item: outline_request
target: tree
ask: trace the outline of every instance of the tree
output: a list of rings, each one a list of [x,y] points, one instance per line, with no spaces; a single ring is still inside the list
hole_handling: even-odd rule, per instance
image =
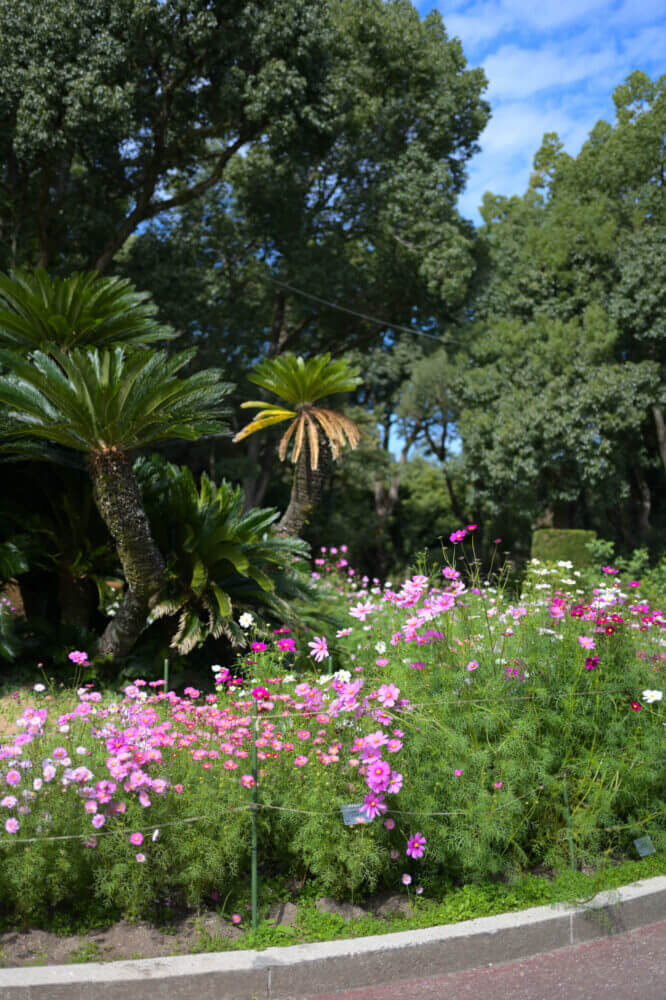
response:
[[[469,373],[460,382],[465,399],[463,452],[474,494],[485,496],[497,515],[502,490],[517,518],[522,512],[602,529],[627,547],[666,538],[666,477],[666,366],[666,298],[665,185],[666,75],[655,81],[635,71],[615,91],[616,122],[597,122],[577,157],[566,155],[556,134],[547,134],[534,159],[534,174],[523,198],[484,197],[479,250],[480,265],[470,310],[472,350],[465,364]],[[541,345],[543,360],[551,359],[550,374],[536,375],[532,343]],[[566,363],[552,354],[557,344],[566,354]]]
[[[234,438],[235,443],[260,430],[286,420],[291,421],[280,442],[279,457],[283,462],[291,443],[291,459],[295,466],[291,495],[289,505],[277,527],[286,535],[298,535],[308,520],[319,499],[330,456],[336,461],[345,442],[353,448],[359,443],[359,431],[357,425],[341,412],[314,405],[323,397],[353,390],[361,380],[345,360],[332,361],[328,354],[306,360],[286,353],[278,358],[263,360],[249,377],[250,381],[284,400],[289,406],[261,401],[245,401],[242,408],[258,408],[260,412]]]
[[[322,83],[326,79],[330,48],[329,5],[325,0],[265,0],[260,5],[241,0],[40,0],[18,0],[0,5],[0,268],[40,265],[66,273],[83,269],[108,270],[117,252],[142,223],[196,199],[215,186],[238,151],[259,140],[273,142],[283,150],[302,139],[302,129],[317,127]]]
[[[303,134],[303,141],[285,153],[270,142],[258,142],[230,163],[223,180],[200,199],[157,221],[128,243],[116,264],[139,285],[153,290],[162,316],[200,347],[199,364],[221,364],[239,385],[257,360],[287,352],[308,355],[328,352],[336,358],[355,349],[379,367],[398,341],[405,355],[417,349],[418,340],[391,327],[423,328],[434,337],[464,318],[465,295],[475,264],[475,234],[472,225],[461,218],[455,202],[465,183],[466,166],[489,116],[483,71],[467,66],[459,41],[448,37],[441,16],[435,12],[422,19],[407,0],[338,0],[331,4],[332,38],[317,133]],[[252,438],[243,460],[215,452],[226,475],[241,475],[248,502],[261,503],[271,480],[275,438]],[[385,403],[384,417],[395,420],[391,395],[397,385],[395,373],[373,392],[375,407]]]
[[[176,374],[193,359],[193,350],[167,357],[165,351],[128,351],[120,348],[33,352],[29,359],[5,350],[0,351],[0,363],[10,371],[0,382],[0,400],[8,409],[6,433],[16,437],[31,436],[87,455],[96,505],[115,543],[128,586],[121,607],[100,638],[98,655],[117,657],[129,650],[145,625],[147,614],[163,586],[165,562],[154,542],[131,463],[131,452],[152,443],[175,438],[194,440],[202,435],[224,433],[222,399],[230,387],[220,380],[220,372],[212,369],[180,380]]]

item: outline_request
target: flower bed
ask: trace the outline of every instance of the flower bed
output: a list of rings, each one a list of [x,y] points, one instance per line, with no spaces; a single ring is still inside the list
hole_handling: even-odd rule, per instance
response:
[[[291,634],[259,635],[245,618],[252,650],[236,671],[213,667],[210,692],[187,688],[181,695],[163,689],[163,682],[137,680],[112,702],[88,686],[78,689],[76,702],[63,712],[44,689],[20,716],[15,737],[0,746],[0,891],[6,919],[31,921],[82,905],[138,918],[173,900],[194,908],[218,900],[241,915],[247,897],[253,796],[257,798],[259,860],[263,881],[295,878],[323,895],[351,898],[389,888],[438,899],[449,886],[523,872],[539,864],[554,867],[598,864],[609,856],[635,855],[632,840],[649,833],[657,850],[664,849],[664,716],[659,681],[666,655],[666,618],[614,582],[585,596],[572,575],[556,589],[536,565],[523,600],[510,602],[497,587],[464,578],[454,564],[433,575],[415,574],[400,587],[355,580],[342,554],[332,550],[318,559],[319,586],[328,605],[346,613],[350,626],[308,640],[312,664],[326,662],[328,674],[291,674],[295,656],[309,647]],[[342,806],[356,806],[356,822],[346,826]]]

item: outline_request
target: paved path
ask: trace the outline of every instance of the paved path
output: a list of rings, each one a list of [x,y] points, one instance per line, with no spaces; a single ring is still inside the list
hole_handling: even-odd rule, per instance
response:
[[[666,920],[629,933],[577,945],[519,961],[423,980],[317,996],[308,1000],[666,1000]]]

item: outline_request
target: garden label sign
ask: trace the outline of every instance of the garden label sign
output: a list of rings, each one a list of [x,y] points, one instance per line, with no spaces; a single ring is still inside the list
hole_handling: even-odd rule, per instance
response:
[[[344,825],[351,826],[372,822],[361,813],[362,804],[350,804],[341,807]]]
[[[656,853],[656,849],[649,835],[647,835],[634,840],[634,844],[640,857],[644,857]]]

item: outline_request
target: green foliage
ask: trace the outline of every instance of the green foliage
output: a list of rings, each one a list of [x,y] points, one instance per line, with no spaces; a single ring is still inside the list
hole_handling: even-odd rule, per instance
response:
[[[190,362],[195,352],[191,350],[167,357],[166,352],[127,351],[118,347],[110,350],[76,349],[68,353],[35,351],[28,360],[8,351],[0,351],[0,362],[11,370],[0,385],[0,401],[9,408],[7,432],[19,436],[33,436],[74,450],[92,453],[113,449],[122,452],[174,437],[195,440],[203,434],[220,434],[226,429],[220,418],[228,413],[221,400],[231,387],[220,381],[220,371],[209,369],[179,380],[176,374]]]
[[[248,609],[273,622],[293,620],[295,612],[292,602],[312,600],[314,594],[296,564],[307,558],[309,547],[298,539],[276,537],[270,530],[279,515],[275,509],[243,509],[242,490],[224,481],[216,486],[204,472],[198,489],[191,471],[154,458],[137,460],[135,469],[158,546],[167,557],[167,587],[150,614],[153,619],[179,614],[170,645],[184,655],[211,636],[215,639],[224,634],[236,644],[242,643],[242,634],[236,622],[240,614]]]
[[[0,141],[1,180],[0,221],[2,256],[0,267],[41,264],[68,273],[76,269],[107,270],[115,253],[142,222],[197,198],[221,179],[228,163],[241,148],[264,141],[285,150],[316,128],[330,59],[330,16],[327,4],[318,0],[273,0],[257,5],[241,0],[192,0],[184,6],[180,0],[112,0],[101,5],[84,0],[44,0],[36,12],[30,0],[19,0],[0,9],[0,119],[7,123]]]
[[[36,349],[69,351],[77,347],[105,347],[126,346],[141,347],[177,336],[175,332],[155,320],[156,307],[147,293],[137,293],[129,281],[117,278],[101,278],[95,273],[74,275],[66,279],[50,278],[44,270],[38,269],[34,274],[18,271],[7,277],[0,274],[0,347],[23,352]]]
[[[546,562],[569,561],[578,569],[583,569],[593,565],[595,561],[589,547],[596,537],[595,532],[572,529],[537,529],[532,534],[531,558]]]

